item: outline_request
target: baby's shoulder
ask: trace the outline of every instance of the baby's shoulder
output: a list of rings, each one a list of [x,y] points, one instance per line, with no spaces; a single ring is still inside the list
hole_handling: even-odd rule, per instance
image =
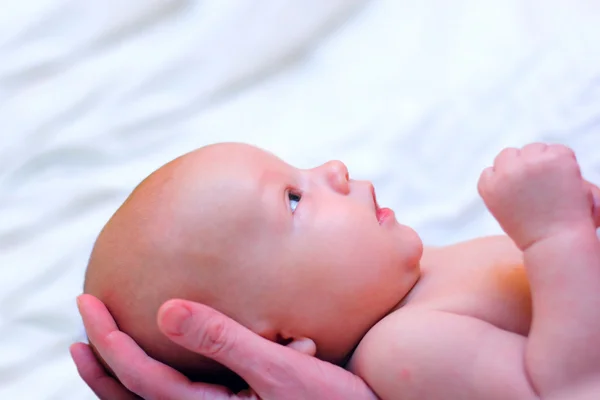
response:
[[[470,377],[477,372],[472,370],[483,342],[499,342],[497,353],[513,345],[505,340],[504,336],[510,334],[478,318],[429,308],[408,306],[389,315],[373,327],[365,336],[357,348],[348,366],[351,371],[363,379],[381,399],[390,399],[397,398],[397,393],[404,393],[407,398],[426,398],[422,395],[427,392],[431,398],[443,398],[450,380],[467,387],[471,384]]]
[[[354,353],[349,365],[352,369],[357,368],[364,363],[370,363],[373,358],[379,362],[379,356],[384,353],[394,352],[399,357],[405,356],[409,353],[413,353],[422,351],[420,344],[424,344],[426,336],[428,341],[438,335],[443,335],[443,331],[435,328],[452,325],[462,324],[458,315],[421,305],[415,306],[409,305],[393,312],[384,318],[371,328],[363,338]],[[439,319],[440,314],[445,317]]]
[[[406,366],[415,367],[414,361],[424,360],[424,355],[432,350],[430,343],[439,341],[448,329],[453,330],[460,327],[463,322],[458,315],[418,305],[420,306],[407,306],[390,314],[373,326],[361,341],[356,349],[348,366],[350,370],[367,381],[384,379],[383,375],[388,376],[403,377],[406,373]],[[386,371],[382,375],[380,371]]]
[[[522,260],[522,253],[508,236],[504,235],[493,235],[480,237],[457,243],[437,248],[432,253],[433,263],[447,266],[457,268],[466,266],[480,269],[487,265],[510,264],[520,263]]]

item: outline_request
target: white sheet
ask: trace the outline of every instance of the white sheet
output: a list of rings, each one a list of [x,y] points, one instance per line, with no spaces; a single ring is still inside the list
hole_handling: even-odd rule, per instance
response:
[[[487,215],[474,187],[480,171],[502,147],[538,140],[563,142],[577,149],[586,177],[600,183],[600,9],[594,0],[564,2],[511,0],[502,2],[460,1],[379,1],[351,0],[272,1],[110,0],[23,0],[2,6],[0,20],[0,399],[78,399],[95,398],[79,379],[66,350],[70,343],[82,338],[82,329],[73,298],[80,292],[85,265],[95,237],[110,215],[144,176],[177,155],[211,142],[237,140],[257,144],[304,168],[336,157],[345,161],[354,177],[374,180],[381,203],[393,207],[401,219],[415,226],[428,244],[440,244],[499,231],[497,224]]]

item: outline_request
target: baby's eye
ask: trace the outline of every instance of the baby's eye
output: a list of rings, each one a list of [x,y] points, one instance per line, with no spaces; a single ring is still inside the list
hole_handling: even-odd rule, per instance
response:
[[[298,194],[293,192],[288,192],[288,196],[290,203],[290,207],[293,213],[295,211],[297,207],[299,202],[301,199],[301,195]]]

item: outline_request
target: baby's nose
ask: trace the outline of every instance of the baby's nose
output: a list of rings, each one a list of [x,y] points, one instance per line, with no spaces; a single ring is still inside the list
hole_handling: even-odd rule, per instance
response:
[[[349,190],[349,175],[348,170],[345,164],[338,160],[332,160],[323,165],[327,178],[328,183],[330,184],[333,189],[343,194],[348,194]]]

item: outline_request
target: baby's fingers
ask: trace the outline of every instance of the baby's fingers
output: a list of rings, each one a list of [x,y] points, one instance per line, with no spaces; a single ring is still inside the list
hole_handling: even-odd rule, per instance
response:
[[[492,181],[494,174],[494,167],[486,167],[482,172],[479,179],[477,186],[478,191],[481,197],[485,199],[485,195],[486,195],[488,191],[490,186],[490,182]]]

